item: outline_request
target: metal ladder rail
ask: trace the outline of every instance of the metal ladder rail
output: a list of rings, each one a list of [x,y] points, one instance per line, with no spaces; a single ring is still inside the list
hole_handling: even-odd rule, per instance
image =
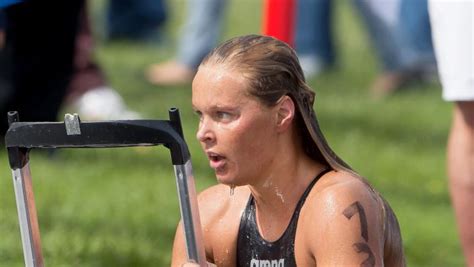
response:
[[[111,121],[81,122],[78,116],[67,114],[64,122],[20,122],[17,112],[8,112],[9,128],[5,136],[5,144],[8,151],[9,160],[12,173],[24,255],[25,267],[40,267],[44,266],[41,248],[40,233],[33,191],[31,174],[29,166],[29,151],[34,148],[101,148],[163,145],[170,149],[171,157],[175,172],[180,209],[183,222],[188,260],[204,265],[206,263],[204,249],[202,242],[202,234],[189,150],[183,136],[178,108],[169,109],[170,120],[125,120]]]

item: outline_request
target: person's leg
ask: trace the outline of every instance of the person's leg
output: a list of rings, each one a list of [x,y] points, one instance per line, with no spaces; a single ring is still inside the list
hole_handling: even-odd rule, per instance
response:
[[[82,0],[62,2],[62,1],[51,3],[51,1],[26,1],[9,7],[5,10],[7,18],[6,25],[6,49],[10,49],[9,53],[11,57],[10,68],[12,75],[12,95],[0,113],[4,114],[11,110],[17,110],[22,121],[53,121],[57,119],[57,115],[73,71],[73,60],[74,44],[79,18],[79,10],[83,4]],[[2,128],[6,129],[6,116],[2,115],[0,120],[2,124]]]
[[[400,56],[400,40],[397,35],[397,23],[400,0],[389,0],[385,1],[371,0],[355,0],[354,2],[357,9],[358,9],[367,28],[370,39],[375,51],[380,67],[380,72],[375,78],[370,87],[371,92],[373,97],[380,98],[390,94],[405,84],[410,77],[403,72],[402,62]]]
[[[110,0],[107,10],[107,38],[110,40],[119,39],[137,41],[155,42],[159,40],[159,27],[166,21],[167,15],[166,3],[162,0]]]
[[[140,118],[139,114],[129,109],[118,92],[109,86],[104,74],[100,65],[96,63],[93,56],[94,52],[94,42],[89,19],[87,6],[86,8],[85,4],[81,11],[80,18],[79,31],[76,37],[75,43],[74,66],[74,70],[64,103],[69,108],[80,115],[81,119],[90,120],[136,119]]]
[[[390,72],[397,70],[400,65],[399,59],[397,53],[397,41],[395,37],[395,23],[392,18],[394,14],[398,13],[398,2],[401,0],[395,0],[383,1],[383,7],[379,1],[371,0],[355,0],[354,5],[359,12],[367,30],[371,43],[375,50],[379,62],[383,71]]]
[[[0,111],[4,107],[8,100],[11,93],[11,69],[10,64],[8,61],[9,57],[8,53],[4,47],[5,41],[5,35],[6,21],[4,11],[0,9]],[[1,137],[1,132],[0,135]]]
[[[473,58],[474,26],[472,22],[474,14],[474,3],[470,1],[459,1],[429,0],[429,10],[433,39],[439,74],[443,90],[443,99],[447,101],[453,101],[455,105],[453,113],[453,119],[447,149],[447,165],[452,203],[454,208],[462,247],[468,266],[474,266],[474,210],[471,206],[474,202],[474,68]]]
[[[428,11],[427,0],[419,0],[415,1],[409,0],[401,0],[397,24],[397,37],[400,41],[400,46],[399,53],[401,60],[403,69],[410,71],[417,72],[423,75],[433,75],[436,71],[436,63],[432,41],[431,28]]]
[[[67,90],[67,94],[64,101],[67,104],[71,103],[92,88],[104,86],[106,85],[106,81],[105,76],[101,70],[100,66],[94,62],[94,41],[88,11],[87,1],[80,10],[79,27],[75,40],[73,70],[73,74]]]
[[[147,75],[150,82],[156,85],[172,85],[176,84],[189,83],[192,79],[197,68],[201,61],[212,49],[218,42],[226,6],[228,1],[222,0],[188,0],[188,15],[179,41],[176,59],[160,64],[152,65],[149,69]]]
[[[448,142],[447,153],[448,174],[449,178],[451,196],[459,230],[461,242],[467,262],[467,266],[474,266],[474,229],[473,225],[474,219],[474,210],[472,206],[474,202],[474,101],[467,101],[463,102],[457,102],[454,107],[453,116],[453,120]]]
[[[332,31],[332,2],[329,0],[297,0],[296,30],[295,39],[295,47],[301,64],[307,78],[317,74],[326,66],[334,64],[335,59]]]
[[[388,72],[410,70],[424,64],[435,64],[431,35],[431,31],[427,7],[427,0],[391,0],[387,1],[369,0],[356,0],[355,3],[361,14],[368,28],[369,34],[377,51],[383,69]]]
[[[411,0],[388,0],[384,1],[372,0],[356,0],[355,3],[361,14],[365,22],[374,47],[376,51],[381,67],[381,73],[377,76],[372,84],[371,89],[372,95],[377,98],[387,96],[411,82],[433,77],[436,70],[435,60],[430,38],[431,37],[426,5],[426,0],[413,1]]]
[[[0,51],[3,48],[5,40],[5,36],[4,31],[5,33],[5,15],[3,11],[3,10],[0,9]]]
[[[178,61],[194,69],[199,65],[201,61],[212,49],[218,42],[221,29],[227,1],[219,0],[189,0],[188,15],[188,19],[181,35],[181,39],[179,43],[178,53],[177,57]]]

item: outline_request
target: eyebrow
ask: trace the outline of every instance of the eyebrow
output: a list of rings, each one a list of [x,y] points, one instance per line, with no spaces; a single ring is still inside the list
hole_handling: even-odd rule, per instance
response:
[[[236,106],[226,105],[222,105],[216,104],[218,105],[213,105],[209,107],[205,108],[210,111],[220,110],[224,110],[233,111],[238,110],[238,107]],[[200,111],[200,109],[193,105],[192,104],[192,109],[195,111]]]
[[[210,107],[209,110],[212,111],[220,110],[232,112],[239,110],[239,108],[238,106],[222,105],[214,105]]]

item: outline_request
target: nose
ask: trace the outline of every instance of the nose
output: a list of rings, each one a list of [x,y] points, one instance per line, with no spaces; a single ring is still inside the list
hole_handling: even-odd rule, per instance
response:
[[[199,141],[203,143],[207,143],[213,140],[214,140],[215,136],[212,130],[212,128],[210,124],[207,119],[202,118],[199,124],[198,131],[197,129],[196,137],[198,140]]]

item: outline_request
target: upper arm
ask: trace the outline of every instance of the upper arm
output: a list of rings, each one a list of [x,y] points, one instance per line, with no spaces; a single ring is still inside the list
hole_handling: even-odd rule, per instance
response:
[[[198,202],[201,226],[203,237],[203,243],[205,250],[207,261],[214,263],[222,250],[227,251],[231,250],[238,228],[240,217],[236,216],[240,206],[241,200],[249,195],[242,192],[242,188],[237,188],[234,196],[230,198],[228,187],[217,185],[209,188],[200,193],[198,197]],[[172,266],[180,266],[187,261],[187,257],[183,227],[181,221],[177,228],[173,245]],[[229,233],[222,236],[222,232]]]
[[[212,249],[208,249],[205,244],[210,245],[209,239],[202,233],[208,231],[202,231],[203,229],[207,229],[210,223],[209,221],[212,217],[210,214],[214,212],[212,208],[211,209],[208,202],[213,202],[208,198],[212,198],[211,197],[216,188],[212,187],[205,190],[198,195],[198,208],[201,227],[201,234],[203,234],[203,246],[205,246],[207,256]],[[181,266],[188,261],[186,247],[186,243],[182,220],[180,220],[176,230],[173,244],[172,261],[171,266]],[[208,240],[208,242],[204,241]]]
[[[318,199],[314,213],[316,223],[316,227],[309,233],[316,242],[312,242],[311,249],[318,265],[327,266],[383,266],[383,251],[384,237],[382,223],[383,225],[383,218],[379,203],[375,195],[364,185],[358,182],[350,182],[343,185],[337,185],[322,192]]]
[[[177,227],[173,244],[172,257],[171,266],[174,267],[181,266],[185,263],[187,262],[187,255],[185,245],[184,235],[182,225],[182,224],[181,220]]]

